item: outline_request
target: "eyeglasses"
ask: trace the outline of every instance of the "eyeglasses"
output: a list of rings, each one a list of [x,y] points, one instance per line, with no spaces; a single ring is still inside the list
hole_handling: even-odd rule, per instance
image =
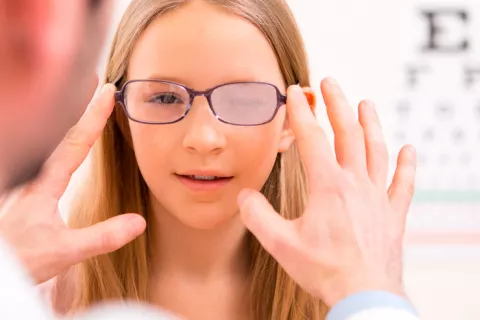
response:
[[[121,90],[116,92],[115,98],[122,106],[127,116],[133,121],[146,124],[170,124],[181,121],[188,113],[196,96],[205,96],[212,112],[218,120],[224,123],[240,126],[254,126],[261,125],[271,122],[282,105],[286,104],[286,98],[275,85],[263,82],[238,82],[223,84],[204,91],[196,91],[183,85],[168,81],[150,80],[130,80],[124,84]]]

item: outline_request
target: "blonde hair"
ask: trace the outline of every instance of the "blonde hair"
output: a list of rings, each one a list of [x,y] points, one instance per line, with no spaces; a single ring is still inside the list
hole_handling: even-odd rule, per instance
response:
[[[127,119],[121,108],[116,108],[109,119],[100,139],[93,149],[93,171],[83,193],[78,196],[78,205],[73,208],[69,223],[74,228],[88,226],[126,212],[135,212],[143,215],[148,223],[147,205],[148,197],[147,187],[138,168],[133,150]],[[148,244],[148,227],[146,232],[128,245],[113,253],[97,257],[78,265],[60,278],[57,287],[57,296],[62,295],[62,289],[68,285],[67,277],[74,284],[70,289],[75,293],[67,305],[57,307],[67,313],[75,312],[98,302],[110,300],[147,300],[147,289],[149,277]],[[324,320],[327,309],[323,303],[304,292],[263,248],[253,236],[249,234],[251,265],[251,311],[256,319],[294,320],[299,319]],[[245,18],[261,30],[276,54],[286,85],[299,84],[306,87],[310,87],[308,65],[303,42],[293,16],[284,0],[207,0]],[[163,14],[177,8],[189,0],[133,0],[119,25],[110,53],[105,81],[120,86],[125,82],[129,58],[137,39],[152,21]],[[306,181],[305,174],[295,143],[287,152],[278,155],[275,165],[262,190],[263,193],[277,211],[285,218],[292,219],[300,216],[304,210],[306,199]]]

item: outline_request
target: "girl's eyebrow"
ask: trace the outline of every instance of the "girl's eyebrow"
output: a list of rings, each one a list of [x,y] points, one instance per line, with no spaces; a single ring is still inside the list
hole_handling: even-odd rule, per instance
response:
[[[167,81],[176,83],[184,85],[188,87],[190,83],[184,79],[176,77],[168,76],[157,73],[155,73],[145,77],[129,77],[129,81],[134,79],[139,80],[152,80]],[[272,82],[267,80],[263,79],[251,75],[249,76],[233,76],[223,79],[214,85],[230,83],[241,82]]]
[[[187,83],[184,80],[176,77],[167,76],[159,74],[153,74],[146,77],[142,78],[135,77],[137,78],[135,79],[146,80],[154,80],[167,81],[179,83],[183,84]]]

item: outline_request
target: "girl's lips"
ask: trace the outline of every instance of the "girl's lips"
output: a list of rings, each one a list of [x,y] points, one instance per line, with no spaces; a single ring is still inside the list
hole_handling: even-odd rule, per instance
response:
[[[190,190],[194,192],[208,192],[217,191],[227,185],[234,177],[217,177],[212,180],[196,179],[191,175],[176,175],[180,182],[184,185]],[[194,175],[197,176],[204,176],[206,177],[210,175]],[[211,175],[212,177],[215,175]]]

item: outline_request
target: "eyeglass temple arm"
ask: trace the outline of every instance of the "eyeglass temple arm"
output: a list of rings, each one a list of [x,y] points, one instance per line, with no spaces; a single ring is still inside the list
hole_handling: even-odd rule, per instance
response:
[[[119,91],[116,91],[115,94],[115,102],[122,102],[123,100],[123,93],[120,89]]]

